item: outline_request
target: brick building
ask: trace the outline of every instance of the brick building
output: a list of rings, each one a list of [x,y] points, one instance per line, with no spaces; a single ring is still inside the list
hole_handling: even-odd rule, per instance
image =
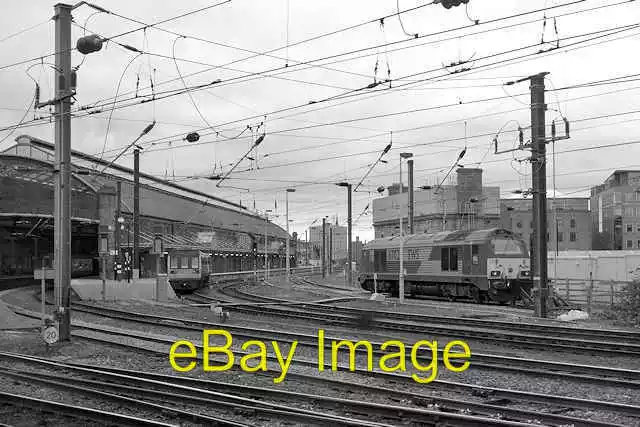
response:
[[[608,177],[603,184],[592,188],[591,193],[593,240],[593,250],[625,250],[640,249],[640,170],[616,170]]]
[[[548,225],[547,236],[549,251],[584,250],[590,250],[592,243],[592,232],[590,204],[588,198],[552,198],[547,200],[547,221]],[[514,232],[530,244],[533,230],[533,203],[531,199],[501,199],[501,227]]]
[[[484,187],[482,183],[482,169],[461,168],[457,170],[457,183],[444,185],[437,188],[414,190],[414,223],[415,233],[436,232],[446,230],[464,230],[490,228],[496,227],[500,224],[499,187]],[[376,238],[387,237],[399,234],[399,219],[402,214],[404,233],[408,233],[408,188],[404,186],[400,193],[400,185],[396,183],[388,187],[388,196],[373,200],[373,225]]]

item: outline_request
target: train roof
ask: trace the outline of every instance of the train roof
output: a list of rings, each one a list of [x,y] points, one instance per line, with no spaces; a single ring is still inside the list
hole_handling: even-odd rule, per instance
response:
[[[484,243],[490,238],[496,236],[515,236],[515,234],[508,230],[497,228],[490,228],[492,229],[445,231],[436,233],[406,235],[404,242],[405,247],[410,247],[428,245],[440,246],[449,245],[457,242],[472,243]],[[387,248],[391,246],[399,245],[399,236],[381,238],[371,241],[364,246],[364,249],[380,249]]]

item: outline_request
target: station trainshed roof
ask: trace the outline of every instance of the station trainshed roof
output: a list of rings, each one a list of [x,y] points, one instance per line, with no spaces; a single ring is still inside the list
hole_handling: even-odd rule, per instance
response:
[[[256,235],[264,235],[266,226],[268,235],[272,237],[286,238],[286,231],[279,226],[271,222],[266,223],[264,218],[249,212],[243,207],[215,196],[190,189],[162,179],[141,173],[140,200],[140,214],[144,217],[149,217],[208,228],[212,227],[232,231],[248,233]],[[98,172],[110,163],[85,153],[72,150],[72,183],[82,183],[86,191],[96,193],[107,186],[115,189],[117,181],[122,182],[122,212],[133,213],[133,170],[115,164],[109,167],[109,173]],[[45,185],[53,185],[54,145],[49,142],[27,135],[22,135],[16,138],[17,144],[1,152],[0,157],[21,157],[29,160],[41,168],[44,163],[52,173],[39,174],[39,181]],[[26,176],[19,171],[17,175]]]
[[[437,232],[439,233],[405,235],[404,247],[417,247],[425,245],[444,246],[459,242],[472,243],[482,243],[494,235],[513,236],[514,234],[507,230],[496,228],[489,229],[448,231]],[[369,242],[365,245],[364,249],[385,249],[391,247],[399,246],[400,242],[400,238],[397,234],[396,236],[380,238]]]

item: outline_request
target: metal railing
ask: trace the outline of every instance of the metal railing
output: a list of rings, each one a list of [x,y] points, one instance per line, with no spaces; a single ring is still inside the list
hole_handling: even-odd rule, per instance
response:
[[[570,304],[576,304],[585,308],[588,313],[593,309],[604,309],[612,307],[619,303],[626,287],[631,286],[640,287],[640,283],[638,282],[575,279],[563,278],[551,281],[554,292],[560,297]]]

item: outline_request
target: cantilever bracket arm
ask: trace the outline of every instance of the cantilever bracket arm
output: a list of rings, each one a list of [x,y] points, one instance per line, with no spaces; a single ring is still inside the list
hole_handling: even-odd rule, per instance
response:
[[[225,175],[221,178],[220,179],[216,185],[217,188],[221,188],[220,187],[223,181],[227,179],[228,177],[246,157],[262,142],[265,136],[265,134],[263,134],[254,142],[249,150],[235,163],[229,171],[227,171]]]

